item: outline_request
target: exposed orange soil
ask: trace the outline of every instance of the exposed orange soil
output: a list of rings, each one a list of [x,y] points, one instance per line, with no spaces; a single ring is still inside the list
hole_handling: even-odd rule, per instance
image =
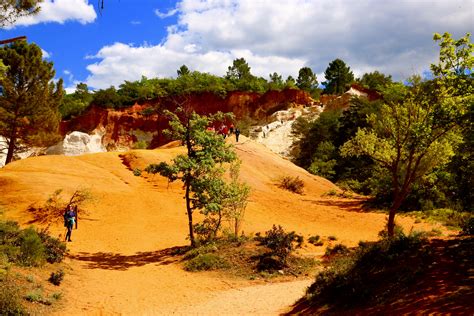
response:
[[[26,209],[31,203],[43,203],[55,189],[62,189],[69,194],[79,187],[91,189],[97,201],[87,207],[88,215],[80,214],[78,229],[73,231],[70,253],[67,262],[71,268],[63,281],[64,305],[60,314],[114,314],[195,313],[218,314],[226,310],[236,314],[251,313],[274,314],[288,306],[299,297],[307,283],[301,282],[289,284],[287,289],[294,288],[288,295],[274,295],[275,300],[270,299],[248,301],[249,296],[256,297],[263,281],[252,281],[228,277],[218,273],[191,273],[183,270],[177,258],[171,255],[172,247],[187,245],[187,224],[181,183],[168,184],[167,180],[157,175],[136,177],[125,165],[119,153],[110,152],[76,157],[54,156],[41,156],[14,162],[0,170],[0,202],[6,210],[6,216],[26,225],[34,218]],[[375,240],[385,224],[385,214],[362,211],[360,200],[322,197],[329,190],[339,190],[333,183],[313,175],[274,154],[261,145],[243,138],[235,147],[242,162],[241,178],[253,188],[247,209],[243,229],[247,234],[268,230],[272,224],[280,224],[287,230],[293,230],[304,235],[336,236],[338,242],[354,247],[360,240]],[[136,150],[128,162],[133,167],[143,167],[150,163],[170,159],[183,149],[169,147],[155,150]],[[298,176],[305,182],[305,194],[299,195],[280,189],[275,185],[278,178],[285,175]],[[415,224],[413,218],[399,218],[397,222],[407,229],[428,230],[432,228],[421,223]],[[60,218],[58,223],[52,223],[50,229],[53,235],[65,235]],[[306,246],[305,255],[319,255],[325,251],[323,247]],[[277,285],[274,290],[286,293],[284,285]],[[269,291],[263,286],[263,294]],[[243,293],[239,300],[238,292]]]

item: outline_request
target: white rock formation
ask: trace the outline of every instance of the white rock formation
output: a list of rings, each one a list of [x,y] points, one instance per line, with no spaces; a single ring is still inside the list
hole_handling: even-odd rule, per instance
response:
[[[99,132],[91,135],[81,132],[75,131],[65,136],[64,140],[56,145],[49,147],[46,151],[46,155],[57,155],[76,156],[88,153],[107,152],[106,148],[102,144],[102,140],[103,134]]]
[[[298,117],[302,116],[309,116],[316,118],[322,110],[319,106],[311,106],[313,107],[291,109],[284,111],[279,111],[273,114],[271,118],[275,120],[264,126],[254,128],[253,134],[256,141],[263,144],[274,152],[284,157],[288,157],[290,153],[290,148],[295,140],[291,134],[292,126]]]

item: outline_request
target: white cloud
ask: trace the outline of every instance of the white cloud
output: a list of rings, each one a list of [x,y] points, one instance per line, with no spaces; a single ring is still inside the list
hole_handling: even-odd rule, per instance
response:
[[[88,0],[44,0],[40,5],[41,9],[38,15],[23,17],[17,20],[15,24],[9,27],[10,28],[18,26],[25,26],[43,23],[53,22],[62,24],[68,21],[77,21],[82,24],[85,24],[93,22],[97,16],[92,4],[88,4]]]
[[[74,76],[71,71],[70,71],[66,69],[66,70],[63,71],[63,73],[66,77],[67,81],[68,82],[70,83],[74,81]]]
[[[130,20],[130,24],[135,25],[140,25],[141,23],[141,21],[132,20],[131,22]]]
[[[472,0],[391,1],[367,0],[363,1],[337,0],[258,0],[227,0],[223,1],[205,0],[182,0],[168,13],[154,12],[161,18],[177,14],[177,24],[167,26],[168,35],[160,45],[138,47],[120,43],[103,47],[96,56],[101,60],[88,66],[90,73],[87,82],[90,86],[103,87],[120,84],[124,80],[137,80],[141,75],[152,76],[175,76],[177,68],[184,63],[191,69],[223,75],[234,58],[244,57],[252,68],[252,73],[266,77],[271,72],[279,72],[285,77],[290,74],[296,77],[301,66],[310,66],[315,73],[322,74],[330,62],[337,58],[343,59],[358,76],[368,71],[378,70],[391,75],[398,80],[427,69],[436,58],[438,47],[431,39],[434,32],[450,32],[457,38],[473,30]],[[324,77],[319,76],[318,81],[325,81]]]
[[[47,59],[51,57],[52,54],[42,49],[41,50],[43,59]]]
[[[169,10],[168,12],[164,13],[157,9],[154,11],[156,15],[162,19],[170,17],[174,15],[178,12],[178,9]]]

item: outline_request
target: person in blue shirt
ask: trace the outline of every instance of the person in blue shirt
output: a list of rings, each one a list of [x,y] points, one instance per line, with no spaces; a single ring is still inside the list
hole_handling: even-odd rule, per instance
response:
[[[74,211],[74,207],[71,205],[64,215],[64,225],[67,229],[65,240],[70,242],[72,241],[71,238],[72,232],[76,219],[76,214]]]

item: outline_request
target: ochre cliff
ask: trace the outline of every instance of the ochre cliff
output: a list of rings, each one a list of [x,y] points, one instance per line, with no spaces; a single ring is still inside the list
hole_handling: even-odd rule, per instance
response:
[[[179,106],[185,104],[200,114],[211,114],[218,111],[234,113],[237,120],[246,117],[258,120],[262,120],[277,111],[285,109],[293,105],[310,105],[314,101],[307,92],[294,89],[287,89],[282,91],[269,91],[264,94],[237,91],[229,92],[225,98],[207,92],[175,97],[167,97],[150,100],[143,104],[136,104],[132,107],[121,109],[106,109],[92,106],[82,115],[61,123],[60,131],[64,135],[73,131],[79,131],[89,133],[95,131],[103,134],[102,143],[109,149],[116,149],[122,147],[131,147],[138,141],[146,141],[152,149],[169,141],[161,132],[168,127],[168,120],[164,115],[146,113],[157,113],[149,110],[156,109],[160,112],[165,109],[173,111]]]

